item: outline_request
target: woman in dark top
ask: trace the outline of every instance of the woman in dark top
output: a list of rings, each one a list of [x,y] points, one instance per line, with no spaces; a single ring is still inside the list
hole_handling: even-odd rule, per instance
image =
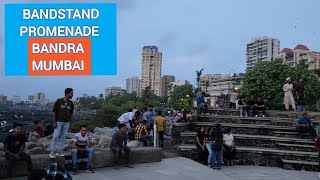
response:
[[[213,145],[213,149],[211,159],[212,165],[211,163],[211,168],[215,169],[215,163],[217,158],[217,169],[220,170],[221,168],[222,154],[223,136],[221,129],[221,125],[218,123],[217,123],[215,128],[214,135],[214,139],[215,141]]]
[[[204,127],[200,127],[199,131],[197,132],[196,141],[197,139],[196,146],[199,153],[200,162],[204,164],[206,164],[207,163],[206,156],[205,142],[206,138],[206,134],[204,130]]]

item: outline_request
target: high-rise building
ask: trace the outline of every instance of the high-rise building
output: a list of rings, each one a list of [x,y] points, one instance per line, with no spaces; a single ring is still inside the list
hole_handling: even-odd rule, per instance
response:
[[[247,44],[247,48],[246,53],[247,57],[246,64],[246,70],[254,69],[252,68],[258,63],[264,61],[270,61],[274,60],[277,56],[280,50],[280,41],[277,39],[272,38],[264,36],[262,37],[253,38],[250,43]]]
[[[21,102],[21,100],[20,96],[13,96],[11,101],[12,101],[13,106],[14,105],[17,104]]]
[[[164,75],[161,79],[161,96],[164,97],[168,97],[171,90],[171,83],[175,81],[175,77],[171,75]]]
[[[292,67],[294,67],[298,64],[303,61],[305,63],[309,66],[309,69],[320,69],[320,52],[318,52],[310,51],[308,47],[304,45],[300,44],[298,44],[294,49],[286,48],[285,48],[278,54],[278,58],[283,59],[285,64],[287,64]]]
[[[127,91],[125,90],[120,87],[112,86],[113,87],[109,87],[105,89],[105,97],[107,97],[111,95],[117,96],[115,95],[121,95],[125,93]]]
[[[7,104],[7,96],[5,96],[2,94],[0,94],[0,105],[4,105]]]
[[[35,98],[35,96],[33,95],[29,95],[27,100],[30,100],[28,101],[33,102]]]
[[[139,76],[133,76],[135,77],[127,78],[126,81],[126,89],[127,93],[131,93],[135,92],[139,97],[140,95],[140,82],[141,80],[137,77]]]
[[[45,103],[45,94],[42,92],[38,92],[36,95],[36,101],[37,99],[39,103],[40,101],[40,104],[44,105]]]
[[[153,91],[155,95],[160,96],[161,94],[161,79],[162,59],[162,54],[158,49],[156,46],[144,46],[142,49],[142,74],[140,91],[141,93],[148,87],[150,87],[151,91]]]

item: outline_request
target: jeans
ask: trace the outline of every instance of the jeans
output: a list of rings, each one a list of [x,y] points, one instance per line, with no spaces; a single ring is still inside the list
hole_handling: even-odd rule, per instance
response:
[[[296,127],[296,128],[298,134],[304,133],[308,133],[312,135],[314,134],[314,128],[311,126],[304,127],[304,126],[299,125],[297,126]]]
[[[12,175],[13,170],[15,170],[15,165],[17,160],[18,161],[16,157],[10,154],[6,154],[5,156],[8,163],[7,173],[7,177],[10,178],[14,177]],[[32,170],[32,164],[31,157],[27,154],[23,152],[19,155],[21,161],[22,160],[23,160],[27,162],[28,170],[30,173]]]
[[[211,168],[214,168],[215,167],[216,157],[217,159],[217,168],[219,169],[221,168],[222,156],[222,150],[218,151],[214,151],[213,149],[211,159],[212,165],[211,163]]]
[[[164,140],[164,131],[158,131],[159,135],[159,147],[162,148],[163,148]]]
[[[212,147],[213,143],[212,142],[208,142],[207,144],[206,142],[206,147],[208,151],[209,155],[208,153],[208,163],[211,164],[212,149]]]
[[[58,151],[60,154],[63,150],[63,148],[68,131],[70,124],[70,122],[62,122],[58,121],[57,123],[57,127],[54,130],[54,131],[51,144],[51,154],[54,154],[56,150],[56,146],[59,136],[60,138],[60,142]]]
[[[94,150],[93,148],[85,147],[84,150],[84,152],[88,154],[88,157],[87,168],[93,168],[92,161],[93,163],[94,154]],[[78,154],[78,150],[76,149],[72,149],[71,153],[72,157],[73,167],[75,169],[77,169],[78,165],[77,167],[77,163],[78,157],[77,159]]]
[[[117,165],[119,164],[119,156],[121,152],[121,149],[118,147],[110,147],[110,148],[114,155],[114,164]],[[124,149],[126,162],[124,163],[128,164],[131,163],[131,151],[130,147],[126,146],[122,149]]]

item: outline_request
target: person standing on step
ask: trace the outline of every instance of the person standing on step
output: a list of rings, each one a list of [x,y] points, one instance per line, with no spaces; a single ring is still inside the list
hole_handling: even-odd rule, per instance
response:
[[[220,170],[221,168],[222,158],[222,154],[223,138],[223,134],[221,130],[221,126],[218,122],[215,127],[215,133],[214,137],[215,139],[214,141],[212,154],[211,159],[212,165],[211,163],[211,168],[216,169],[215,167],[215,163],[217,159],[217,169]]]
[[[208,153],[208,166],[210,167],[216,162],[211,162],[212,152],[212,150],[214,142],[215,136],[214,132],[213,127],[209,130],[211,131],[208,131],[206,139],[206,146]]]
[[[64,97],[57,100],[54,105],[53,112],[53,125],[54,131],[51,144],[51,153],[49,154],[50,158],[56,158],[56,155],[63,156],[63,148],[68,131],[72,117],[74,109],[74,103],[69,99],[72,99],[73,95],[73,89],[71,88],[66,88],[65,91],[65,95]],[[58,139],[60,139],[60,143],[59,146],[58,151],[55,155],[56,150],[56,146]]]
[[[232,133],[231,128],[227,128],[229,129],[226,129],[225,134],[223,136],[223,146],[225,150],[224,154],[226,159],[227,159],[227,165],[232,165],[233,167],[236,154],[236,150],[234,141],[234,137]]]
[[[156,125],[157,130],[159,137],[159,144],[162,149],[163,147],[164,139],[164,135],[166,128],[166,120],[162,115],[162,111],[158,111],[158,115],[155,119],[154,125],[155,123]]]
[[[296,111],[296,108],[294,99],[292,91],[293,91],[293,84],[291,83],[291,79],[289,78],[286,79],[287,83],[286,84],[285,83],[283,87],[284,95],[284,101],[285,107],[288,112],[289,108],[289,105],[291,105],[293,110]]]
[[[196,97],[197,111],[196,110],[197,114],[202,114],[202,113],[204,110],[204,102],[205,102],[204,100],[205,92],[203,92]]]
[[[207,162],[206,155],[206,151],[205,142],[206,134],[204,128],[205,127],[200,127],[197,133],[196,138],[196,144],[197,150],[199,154],[199,157],[200,163],[206,164]]]
[[[7,178],[12,180],[13,176],[13,172],[15,169],[15,165],[18,160],[23,160],[27,162],[28,171],[31,172],[32,170],[32,166],[31,157],[27,154],[23,152],[25,149],[25,143],[27,142],[27,138],[22,133],[22,129],[23,125],[18,123],[14,123],[13,128],[13,133],[9,135],[5,138],[3,142],[4,146],[5,157],[8,163],[7,172]]]
[[[297,103],[299,107],[300,108],[296,108],[299,109],[299,113],[301,110],[300,106],[302,106],[302,109],[304,113],[305,111],[305,96],[306,98],[305,92],[304,83],[302,79],[300,79],[296,89]]]
[[[229,105],[230,107],[228,108],[235,109],[236,109],[236,103],[238,95],[238,92],[237,94],[235,90],[233,87],[230,94]]]

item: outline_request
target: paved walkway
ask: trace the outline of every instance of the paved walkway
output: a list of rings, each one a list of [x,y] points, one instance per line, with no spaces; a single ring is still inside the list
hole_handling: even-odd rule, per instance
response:
[[[73,176],[73,180],[80,180],[99,179],[104,180],[119,179],[142,180],[184,180],[207,179],[232,180],[319,180],[316,172],[294,171],[284,170],[280,168],[266,167],[244,166],[224,167],[220,170],[214,170],[199,164],[196,162],[186,158],[179,157],[175,158],[164,159],[160,162],[134,165],[136,166],[132,169],[126,168],[124,167],[117,171],[112,168],[105,168],[97,169],[94,174],[91,173],[81,172],[77,175]],[[26,178],[17,178],[17,180],[22,180]]]
[[[170,159],[163,159],[162,162],[136,165],[134,169],[123,168],[118,171],[113,170],[112,168],[108,168],[98,169],[94,175],[85,173],[74,176],[74,179],[81,180],[85,180],[93,178],[109,180],[110,179],[120,179],[143,180],[149,180],[152,176],[152,180],[167,180],[171,179],[178,180],[210,179],[215,178],[221,180],[271,180],[269,179],[278,180],[319,180],[316,172],[294,171],[284,170],[280,168],[264,167],[245,166],[223,167],[223,169],[219,171],[211,169],[207,167],[201,165],[189,159],[183,158],[172,158]]]

